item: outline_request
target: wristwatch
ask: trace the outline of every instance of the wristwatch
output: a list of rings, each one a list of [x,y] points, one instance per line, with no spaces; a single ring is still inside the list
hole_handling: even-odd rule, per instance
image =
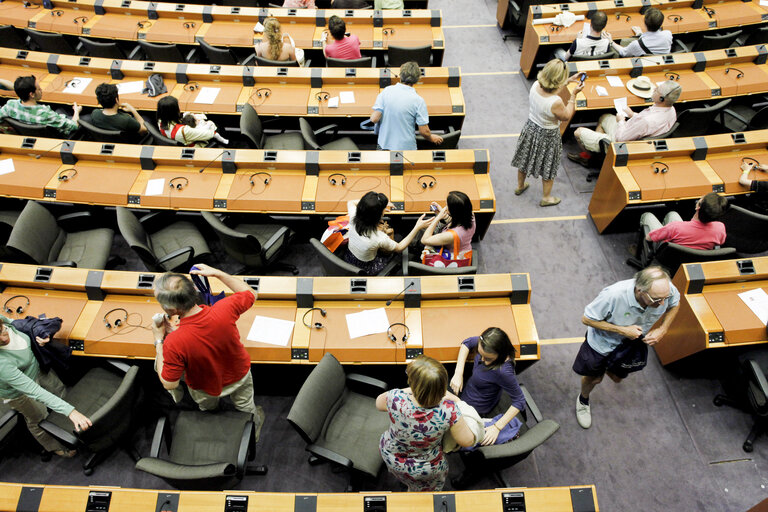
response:
[[[159,346],[157,345],[162,345],[164,341],[165,340],[161,339],[159,340],[155,340],[154,343],[154,347],[156,348]]]

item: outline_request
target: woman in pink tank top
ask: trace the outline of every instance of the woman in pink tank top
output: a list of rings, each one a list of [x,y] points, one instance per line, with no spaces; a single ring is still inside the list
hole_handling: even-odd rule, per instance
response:
[[[460,255],[471,250],[471,241],[476,229],[475,221],[471,202],[468,196],[460,191],[450,191],[447,197],[446,206],[441,208],[437,203],[432,203],[433,210],[437,207],[437,214],[422,235],[421,242],[426,247],[431,247],[438,251],[444,246],[453,249],[453,236],[448,230],[454,230],[460,239]],[[442,229],[437,228],[441,220],[445,222]]]

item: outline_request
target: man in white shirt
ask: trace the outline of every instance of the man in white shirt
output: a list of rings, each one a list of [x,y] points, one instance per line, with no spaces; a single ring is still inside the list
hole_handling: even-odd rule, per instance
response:
[[[607,53],[611,45],[611,41],[606,38],[603,38],[601,34],[607,23],[607,15],[601,11],[597,11],[590,17],[590,30],[588,35],[575,39],[568,50],[564,54],[562,60],[568,61],[572,56],[593,56]]]
[[[672,42],[672,35],[671,31],[665,30],[661,30],[664,20],[664,15],[658,8],[649,8],[644,15],[645,32],[639,27],[633,25],[632,29],[638,38],[630,43],[625,47],[615,42],[610,42],[614,49],[619,53],[620,57],[635,57],[652,54],[657,55],[662,55],[670,53]],[[611,34],[606,32],[603,36],[612,41]]]

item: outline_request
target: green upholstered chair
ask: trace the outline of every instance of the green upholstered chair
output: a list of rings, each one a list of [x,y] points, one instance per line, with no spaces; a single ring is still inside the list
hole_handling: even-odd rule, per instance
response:
[[[210,255],[210,250],[203,236],[192,222],[175,220],[175,213],[156,212],[146,215],[139,220],[131,210],[121,207],[117,207],[117,221],[120,232],[130,246],[140,257],[148,270],[155,272],[178,271],[188,272],[193,260]]]
[[[722,217],[717,219],[725,224],[727,236],[723,246],[735,248],[739,255],[750,254],[758,254],[768,250],[768,216],[732,204]]]
[[[416,136],[417,149],[424,150],[437,150],[456,149],[461,135],[461,130],[456,130],[450,129],[448,132],[442,135],[443,139],[442,143],[437,145],[425,139],[422,135],[418,134]]]
[[[21,421],[21,415],[4,403],[0,402],[0,447],[6,446],[12,438],[12,434]]]
[[[248,103],[244,104],[240,119],[240,130],[242,134],[246,136],[248,141],[255,149],[272,150],[304,150],[304,141],[300,133],[291,132],[268,136],[264,134],[262,122],[254,108]]]
[[[245,267],[240,273],[252,270],[272,269],[277,270],[288,270],[294,274],[298,274],[296,267],[291,265],[280,263],[278,259],[288,247],[295,233],[287,227],[273,222],[267,215],[263,216],[265,223],[252,223],[260,217],[251,213],[247,218],[251,222],[243,223],[238,223],[237,216],[230,216],[222,217],[210,212],[203,211],[202,216],[218,236],[227,254]]]
[[[94,216],[89,212],[81,212],[63,215],[57,218],[45,207],[33,201],[28,201],[15,223],[7,242],[7,247],[10,257],[15,261],[40,265],[63,266],[96,269],[104,269],[109,259],[114,233],[112,229],[94,226]]]
[[[309,460],[310,464],[326,461],[348,468],[352,488],[358,487],[357,478],[366,475],[376,477],[383,463],[379,450],[380,437],[390,424],[389,415],[375,408],[375,397],[386,389],[386,384],[376,379],[356,374],[345,375],[343,367],[333,355],[327,352],[304,383],[297,396],[288,415],[288,422],[296,429],[307,444],[306,448],[312,455]]]
[[[74,448],[85,448],[92,454],[83,465],[84,473],[90,475],[97,464],[108,456],[116,446],[121,445],[133,456],[133,452],[128,441],[133,433],[132,424],[133,412],[138,402],[140,390],[138,376],[139,368],[115,361],[106,361],[104,365],[92,368],[72,387],[67,390],[65,400],[92,420],[92,427],[82,432],[74,432],[71,421],[64,415],[54,412],[50,413],[46,420],[40,423],[40,427],[67,446]]]
[[[385,56],[385,66],[392,68],[396,68],[410,61],[416,61],[420,67],[428,67],[433,65],[433,61],[431,53],[432,49],[430,45],[414,47],[405,47],[389,44]]]
[[[317,239],[311,238],[310,243],[319,257],[321,265],[326,276],[343,276],[366,275],[362,269],[347,262],[326,247]],[[392,274],[398,270],[404,271],[405,266],[408,259],[408,250],[406,249],[399,255],[395,254],[391,260],[378,275],[385,276]],[[347,250],[341,247],[338,251]]]
[[[232,488],[247,474],[266,474],[267,469],[263,466],[248,466],[246,461],[254,459],[257,426],[252,419],[252,414],[239,411],[180,411],[172,430],[169,421],[165,416],[159,419],[155,432],[150,456],[142,458],[136,463],[136,468],[162,478],[175,487],[183,489],[219,489]],[[160,458],[160,451],[164,440],[166,445],[167,458]]]
[[[338,130],[338,125],[334,124],[325,126],[317,130],[313,130],[311,126],[307,120],[303,118],[299,118],[300,129],[304,142],[304,149],[311,150],[331,150],[354,151],[358,151],[359,149],[356,143],[349,137],[336,138]],[[316,136],[330,131],[332,133],[330,137],[331,141],[325,144],[320,145]]]

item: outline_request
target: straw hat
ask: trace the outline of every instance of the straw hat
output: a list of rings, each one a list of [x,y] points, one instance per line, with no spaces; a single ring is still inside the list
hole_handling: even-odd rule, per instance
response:
[[[641,76],[627,81],[626,86],[630,92],[644,99],[651,99],[652,96],[655,89],[655,84],[652,83],[649,77],[645,76]]]

